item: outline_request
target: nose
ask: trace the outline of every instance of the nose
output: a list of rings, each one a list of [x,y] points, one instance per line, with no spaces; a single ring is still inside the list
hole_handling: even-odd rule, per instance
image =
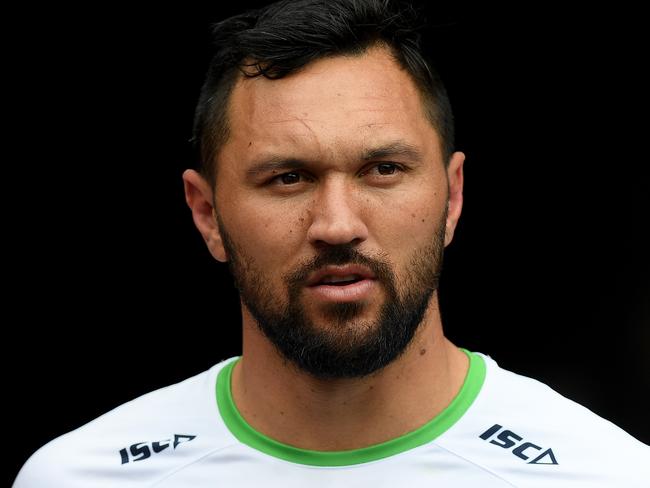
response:
[[[315,247],[321,247],[327,245],[358,244],[368,238],[368,230],[361,214],[360,201],[359,195],[355,191],[354,185],[341,179],[337,181],[327,181],[317,192],[311,208],[312,219],[308,233],[308,239]]]

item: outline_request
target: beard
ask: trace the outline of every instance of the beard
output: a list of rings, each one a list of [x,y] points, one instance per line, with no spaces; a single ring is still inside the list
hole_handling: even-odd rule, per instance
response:
[[[360,253],[353,244],[333,245],[323,249],[312,259],[299,265],[297,269],[282,277],[287,290],[288,301],[283,305],[283,296],[251,258],[244,255],[225,229],[217,214],[217,222],[229,261],[229,266],[243,303],[256,321],[258,327],[279,353],[300,371],[319,379],[361,378],[379,371],[400,357],[407,349],[423,320],[431,298],[438,287],[442,264],[447,213],[446,209],[428,245],[414,251],[404,273],[405,278],[398,284],[391,266],[384,255],[370,257]],[[383,288],[385,297],[374,320],[360,318],[370,304],[361,301],[353,302],[329,303],[318,307],[327,324],[321,328],[315,325],[301,299],[309,275],[324,266],[358,264],[368,267],[375,275],[376,284]]]

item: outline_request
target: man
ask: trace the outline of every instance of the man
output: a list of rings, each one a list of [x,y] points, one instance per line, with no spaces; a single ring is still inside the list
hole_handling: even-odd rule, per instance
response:
[[[224,21],[214,28],[216,51],[197,107],[195,137],[203,156],[200,171],[188,170],[183,175],[186,197],[196,225],[215,260],[228,263],[241,296],[243,352],[186,381],[143,396],[48,444],[28,461],[16,480],[15,487],[184,486],[443,486],[447,487],[648,486],[650,450],[615,426],[533,380],[503,370],[489,357],[459,349],[444,337],[436,293],[444,248],[451,242],[462,208],[464,154],[453,150],[453,119],[443,85],[419,52],[411,11],[393,2],[374,0],[306,0],[283,2]]]

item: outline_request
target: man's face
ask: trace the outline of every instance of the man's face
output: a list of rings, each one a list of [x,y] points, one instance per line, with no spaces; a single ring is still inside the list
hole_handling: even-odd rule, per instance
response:
[[[221,245],[211,249],[216,257],[227,256],[244,305],[263,333],[284,357],[302,370],[320,378],[346,378],[366,376],[386,366],[406,350],[424,316],[437,285],[445,239],[447,180],[438,136],[426,118],[418,91],[406,72],[402,71],[385,50],[373,49],[361,57],[335,57],[314,62],[296,74],[275,81],[260,77],[239,81],[232,94],[230,108],[230,138],[219,154],[215,198]]]

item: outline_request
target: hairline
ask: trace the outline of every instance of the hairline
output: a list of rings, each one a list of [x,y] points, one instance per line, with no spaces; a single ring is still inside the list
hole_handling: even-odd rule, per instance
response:
[[[222,77],[221,82],[217,87],[223,93],[211,95],[226,97],[226,102],[223,107],[220,118],[212,106],[206,125],[212,144],[210,144],[211,151],[207,154],[209,163],[202,162],[200,166],[202,176],[208,183],[213,192],[216,190],[216,182],[218,170],[218,158],[230,137],[230,117],[234,91],[239,83],[250,78],[264,75],[247,76],[242,66],[250,66],[249,62],[256,63],[253,58],[241,60],[239,64],[228,69]],[[384,49],[392,58],[396,66],[407,74],[417,90],[424,116],[436,132],[440,154],[446,168],[450,155],[445,154],[445,141],[435,119],[436,106],[432,96],[422,83],[400,60],[397,53],[397,48],[382,38],[378,38],[368,43],[339,52],[321,55],[286,75],[290,76],[301,73],[304,69],[318,61],[331,58],[348,57],[361,57],[368,54],[372,49]],[[204,146],[203,141],[200,146]]]

